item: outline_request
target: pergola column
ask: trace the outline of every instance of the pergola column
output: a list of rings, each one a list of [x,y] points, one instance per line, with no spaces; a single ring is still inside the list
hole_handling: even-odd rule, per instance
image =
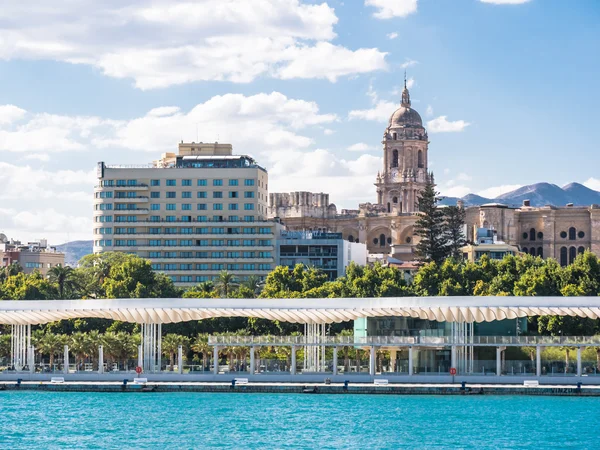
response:
[[[579,347],[577,347],[577,376],[580,377],[582,376],[582,349],[579,345]]]
[[[370,355],[369,374],[374,377],[376,370],[376,348],[373,346],[371,346],[370,351]]]
[[[333,348],[333,375],[337,375],[338,373],[338,348],[339,347],[335,346]]]
[[[390,372],[395,372],[396,363],[397,353],[397,349],[393,348],[395,349],[390,349]]]
[[[28,349],[28,362],[29,372],[33,374],[34,372],[35,374],[35,353],[34,348],[31,344]]]
[[[104,363],[103,346],[101,345],[99,345],[98,350],[99,360],[98,373],[100,374],[104,373]]]
[[[541,376],[541,348],[538,344],[536,347],[536,376],[539,377]]]
[[[19,371],[28,363],[27,356],[28,349],[31,345],[31,325],[12,325],[11,330],[11,363],[15,370]]]
[[[219,347],[215,345],[213,349],[213,373],[214,375],[218,375],[219,371]]]
[[[181,345],[179,345],[178,348],[178,374],[182,374],[183,372],[183,349]]]
[[[255,348],[256,347],[252,346],[250,348],[250,367],[249,374],[254,375],[255,373]]]
[[[138,345],[138,367],[143,367],[143,347],[140,343],[140,345]]]
[[[413,376],[414,371],[414,367],[413,356],[414,358],[413,352],[413,348],[414,347],[410,346],[408,348],[408,374],[409,376]]]
[[[454,368],[458,370],[457,365],[457,349],[456,345],[452,345],[451,348],[451,368]]]
[[[158,370],[160,372],[162,364],[161,365],[162,347],[162,324],[158,323],[145,323],[141,325],[141,329],[143,352],[143,367],[144,371],[154,372]]]
[[[496,376],[501,376],[502,372],[502,351],[506,348],[504,347],[497,347],[496,350]]]
[[[69,372],[69,349],[68,345],[65,345],[64,348],[64,352],[63,369],[63,373],[68,374]]]
[[[296,351],[297,349],[295,345],[291,345],[291,362],[290,373],[291,375],[295,375],[297,370],[297,366]]]

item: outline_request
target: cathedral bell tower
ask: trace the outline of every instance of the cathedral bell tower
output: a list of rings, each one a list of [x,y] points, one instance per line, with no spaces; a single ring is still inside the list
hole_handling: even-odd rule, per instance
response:
[[[406,75],[400,107],[391,116],[383,137],[383,170],[378,173],[376,182],[377,192],[377,203],[384,206],[388,213],[395,214],[416,212],[418,209],[416,204],[419,193],[430,179],[427,169],[428,153],[428,136],[418,112],[411,108],[410,94],[406,84]]]

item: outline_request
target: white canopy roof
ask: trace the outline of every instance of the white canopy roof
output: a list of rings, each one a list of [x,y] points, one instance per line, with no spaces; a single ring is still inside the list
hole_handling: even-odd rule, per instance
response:
[[[400,316],[442,321],[463,322],[480,322],[507,319],[537,315],[568,315],[595,319],[600,317],[600,297],[456,297],[339,298],[297,299],[135,299],[89,300],[4,301],[0,301],[0,324],[41,324],[64,319],[83,318],[104,318],[136,323],[174,323],[218,317],[252,317],[299,323],[327,323],[348,321],[363,317]]]

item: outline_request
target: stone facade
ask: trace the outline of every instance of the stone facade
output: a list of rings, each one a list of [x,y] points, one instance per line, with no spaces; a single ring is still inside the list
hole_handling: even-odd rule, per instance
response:
[[[329,195],[325,193],[295,192],[270,194],[268,212],[270,218],[279,217],[289,230],[317,230],[342,233],[345,240],[366,243],[369,253],[385,253],[404,261],[414,260],[415,246],[419,239],[414,234],[414,225],[417,219],[417,197],[427,182],[433,180],[433,175],[428,172],[428,136],[418,112],[411,108],[410,94],[405,85],[400,106],[392,115],[383,136],[383,168],[376,176],[375,185],[376,203],[360,204],[356,210],[337,210],[336,204],[329,204]],[[565,264],[572,260],[578,252],[588,249],[600,256],[600,206],[580,207],[567,206],[561,207],[548,206],[539,208],[531,207],[525,202],[524,207],[510,208],[505,205],[493,204],[467,208],[466,212],[467,238],[473,241],[473,226],[493,229],[497,235],[497,239],[519,247],[522,251],[546,257],[552,257]]]

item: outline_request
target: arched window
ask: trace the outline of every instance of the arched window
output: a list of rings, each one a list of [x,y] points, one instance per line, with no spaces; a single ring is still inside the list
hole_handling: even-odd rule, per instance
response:
[[[354,242],[354,238],[353,235],[349,235],[348,237],[348,241],[350,242]]]
[[[566,266],[568,263],[568,252],[566,247],[562,247],[560,250],[560,262],[561,266]]]
[[[379,241],[380,247],[385,247],[386,239],[384,234],[381,234],[379,238]]]
[[[542,247],[538,247],[537,252],[537,256],[540,256],[538,257],[543,258],[543,249]]]
[[[373,241],[374,244],[377,244],[379,242],[378,239],[379,238],[374,238]]]
[[[393,140],[397,140],[397,134],[395,131],[393,134]]]
[[[392,241],[391,237],[388,237],[387,239],[387,243],[390,244],[392,243]]]
[[[574,227],[570,227],[572,228],[569,228],[569,240],[576,240],[576,229]]]
[[[578,254],[583,254],[585,252],[585,248],[582,246],[581,245],[578,249]]]
[[[423,153],[420,149],[418,152],[418,168],[422,168],[424,167],[423,158]]]
[[[535,241],[536,239],[536,230],[533,228],[531,228],[529,234],[529,240],[531,241]]]
[[[527,247],[523,247],[522,250],[523,253],[528,254],[528,249]]]
[[[572,264],[574,261],[576,257],[577,253],[576,247],[573,246],[569,248],[569,264]]]
[[[396,150],[393,150],[392,159],[392,167],[394,168],[398,167],[398,150],[394,149]]]
[[[393,197],[392,203],[393,202],[395,204],[399,203],[398,202],[398,197]]]
[[[391,211],[391,206],[389,202],[387,204],[387,212],[390,213]]]

